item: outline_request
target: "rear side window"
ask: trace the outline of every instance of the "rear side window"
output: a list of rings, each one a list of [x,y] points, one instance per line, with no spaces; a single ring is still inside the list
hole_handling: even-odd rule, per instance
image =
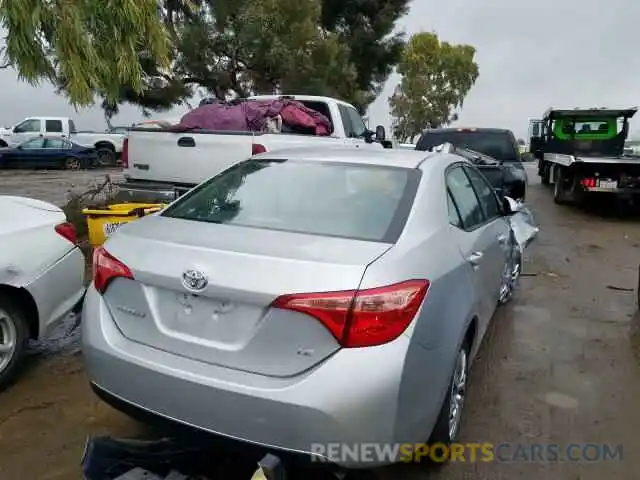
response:
[[[63,132],[63,125],[61,120],[46,120],[45,127],[46,131],[49,133],[59,133]]]
[[[471,131],[443,130],[434,132],[425,132],[417,143],[416,150],[420,150],[425,151],[444,143],[449,143],[476,151],[492,157],[500,161],[511,162],[519,160],[517,144],[508,132],[498,131],[483,131],[483,130]]]
[[[68,143],[61,139],[47,139],[46,141],[45,148],[56,149],[66,149],[71,147]]]
[[[451,192],[447,188],[447,202],[449,219],[449,223],[454,226],[459,228],[463,228],[462,222],[456,205],[451,195]]]
[[[469,179],[460,165],[449,170],[446,177],[446,183],[456,207],[462,220],[463,225],[466,230],[471,230],[485,222],[485,218],[478,199]]]
[[[466,166],[465,170],[477,195],[484,213],[487,219],[492,219],[501,216],[501,210],[494,189],[482,175],[476,169]]]
[[[402,231],[412,205],[420,175],[419,170],[394,167],[286,160],[249,160],[226,170],[186,195],[163,213],[164,216],[206,222],[364,240],[394,243]]]

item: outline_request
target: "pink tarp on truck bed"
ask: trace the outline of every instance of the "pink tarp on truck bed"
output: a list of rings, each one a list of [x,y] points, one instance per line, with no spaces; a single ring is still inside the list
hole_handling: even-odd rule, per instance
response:
[[[180,123],[170,128],[175,131],[199,129],[223,131],[237,131],[260,132],[264,131],[268,119],[280,116],[284,125],[308,129],[316,135],[325,136],[331,134],[331,122],[327,117],[299,102],[291,100],[247,100],[234,105],[230,104],[206,104],[195,109],[183,116]]]

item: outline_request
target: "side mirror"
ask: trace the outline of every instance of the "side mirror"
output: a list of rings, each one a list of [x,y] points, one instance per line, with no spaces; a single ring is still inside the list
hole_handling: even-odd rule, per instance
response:
[[[532,152],[526,152],[522,154],[521,157],[522,162],[534,162],[536,159]]]
[[[379,124],[376,128],[375,133],[375,140],[379,142],[384,142],[386,139],[386,132],[384,126],[380,125]]]
[[[503,196],[503,209],[506,215],[511,215],[521,211],[522,209],[522,204],[518,202],[512,198],[507,196]]]

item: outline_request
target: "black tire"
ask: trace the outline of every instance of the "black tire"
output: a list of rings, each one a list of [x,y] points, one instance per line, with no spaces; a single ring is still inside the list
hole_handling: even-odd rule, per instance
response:
[[[553,196],[555,204],[566,204],[567,200],[566,198],[567,194],[565,184],[565,177],[563,168],[556,166],[554,173],[554,189]]]
[[[99,166],[106,167],[116,166],[117,160],[116,153],[112,146],[100,145],[96,147],[97,163]]]
[[[82,167],[82,162],[76,157],[68,157],[63,160],[63,168],[67,170],[78,170]]]
[[[0,392],[6,389],[14,381],[22,366],[28,340],[29,336],[27,322],[23,312],[7,295],[0,293],[0,345],[4,344],[6,339],[7,329],[13,329],[10,333],[14,336],[13,343],[14,347],[11,353],[5,354],[11,358],[5,361],[4,354],[0,355]]]
[[[438,417],[429,439],[428,443],[429,449],[433,446],[442,445],[447,447],[456,441],[460,428],[460,424],[464,410],[464,405],[466,398],[466,393],[469,377],[469,356],[471,349],[471,345],[469,341],[465,341],[457,353],[454,369],[448,386],[448,390],[444,400]],[[455,431],[452,436],[450,426],[450,421],[453,393],[461,354],[464,355],[464,387],[458,422]],[[435,462],[436,465],[441,465],[446,463],[450,459],[446,458],[444,462]],[[442,455],[442,452],[436,452],[436,456]],[[428,455],[430,459],[433,459],[432,455]]]
[[[569,171],[563,167],[556,166],[554,176],[554,203],[562,205],[581,205],[585,199],[585,193],[578,182],[578,178]]]
[[[550,175],[551,165],[547,163],[543,162],[542,166],[541,167],[541,183],[544,185],[549,185],[550,183]]]

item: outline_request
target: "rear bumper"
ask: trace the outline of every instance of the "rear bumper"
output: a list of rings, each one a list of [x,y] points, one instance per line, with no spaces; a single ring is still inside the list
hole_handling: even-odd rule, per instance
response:
[[[588,187],[583,187],[586,192],[601,193],[611,193],[621,195],[640,195],[640,189],[636,188],[608,188],[594,187],[586,188]]]
[[[84,282],[85,266],[85,259],[81,249],[75,247],[25,287],[32,296],[37,306],[39,315],[39,332],[41,337],[47,336],[50,331],[69,313],[79,311],[86,291]]]
[[[410,340],[404,336],[382,347],[342,350],[318,367],[295,377],[277,378],[248,373],[203,363],[133,342],[124,337],[114,322],[102,297],[90,286],[84,305],[82,339],[88,377],[93,386],[117,408],[137,411],[218,435],[267,448],[307,455],[318,454],[318,446],[338,443],[347,445],[417,443],[427,439],[440,407],[441,394],[429,394],[427,403],[419,399],[421,412],[425,412],[426,421],[418,422],[412,409],[400,408],[402,378]],[[332,462],[347,468],[368,467],[393,463],[400,458],[370,459],[337,459],[333,456]],[[429,375],[429,362],[421,363],[421,375]]]

